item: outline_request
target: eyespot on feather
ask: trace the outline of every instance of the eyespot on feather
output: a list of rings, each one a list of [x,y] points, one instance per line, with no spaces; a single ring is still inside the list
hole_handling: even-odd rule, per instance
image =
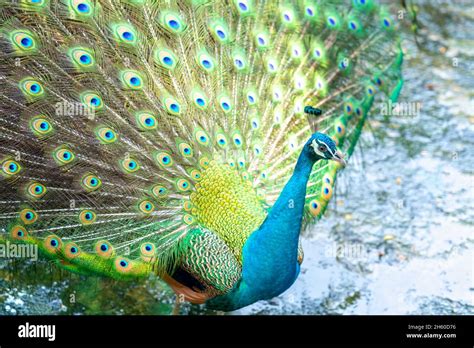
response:
[[[49,251],[51,253],[55,253],[59,252],[62,246],[62,242],[60,238],[56,235],[49,235],[44,239],[43,244],[47,251]]]
[[[19,174],[22,169],[21,165],[16,161],[12,159],[8,158],[5,158],[1,163],[2,175],[7,178],[10,178],[18,174]]]
[[[82,210],[79,214],[79,220],[82,225],[88,225],[92,224],[96,221],[97,217],[96,213],[93,211],[89,209],[84,209],[86,210]]]
[[[26,230],[23,226],[17,225],[16,225],[12,227],[10,231],[10,235],[13,239],[18,240],[24,240],[28,235],[27,231]]]
[[[108,258],[113,257],[115,253],[113,248],[111,244],[108,241],[104,240],[100,240],[96,243],[95,248],[96,254],[104,258]]]
[[[128,157],[127,157],[122,160],[119,161],[119,163],[124,172],[128,174],[133,173],[139,170],[140,169],[140,165],[139,164],[135,159]]]
[[[76,243],[70,242],[71,243],[67,243],[64,247],[64,252],[65,256],[69,259],[73,259],[77,257],[81,254],[81,251],[79,247]]]
[[[316,199],[314,199],[310,201],[308,205],[309,206],[309,210],[312,216],[315,217],[319,216],[322,206],[320,202]]]
[[[28,208],[26,208],[21,211],[20,210],[19,216],[23,223],[26,225],[32,224],[36,222],[38,218],[38,214],[32,209]]]
[[[127,258],[123,257],[117,257],[114,262],[115,268],[118,272],[123,273],[129,273],[131,272],[133,268],[133,264],[132,261]]]
[[[329,201],[332,196],[333,190],[331,185],[324,183],[323,184],[321,188],[321,198],[327,201]]]
[[[147,215],[148,215],[152,214],[155,208],[155,206],[151,201],[147,200],[143,200],[139,202],[138,207],[139,211],[144,214]]]
[[[39,199],[43,197],[46,193],[47,191],[46,187],[42,184],[38,182],[31,182],[26,188],[26,192],[29,197],[35,199]]]
[[[38,115],[40,116],[36,116],[31,119],[29,124],[32,131],[35,136],[39,138],[43,138],[49,135],[53,132],[53,127],[51,123],[47,117],[42,115]]]

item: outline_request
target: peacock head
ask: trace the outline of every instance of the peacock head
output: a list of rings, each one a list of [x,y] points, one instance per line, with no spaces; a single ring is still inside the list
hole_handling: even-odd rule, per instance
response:
[[[310,138],[305,145],[304,149],[309,155],[312,159],[317,160],[321,159],[332,160],[340,163],[343,167],[346,166],[346,161],[344,160],[344,156],[337,148],[334,140],[325,134],[316,132]]]

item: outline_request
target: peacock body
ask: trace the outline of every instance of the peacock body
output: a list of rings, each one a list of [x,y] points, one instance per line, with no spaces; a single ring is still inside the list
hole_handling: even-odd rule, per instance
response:
[[[5,1],[0,1],[0,80],[0,162],[1,166],[0,215],[2,238],[35,245],[56,264],[74,272],[129,280],[158,273],[176,292],[193,303],[208,303],[212,308],[231,310],[278,295],[290,287],[298,275],[303,256],[299,241],[299,232],[322,217],[332,194],[337,172],[345,164],[341,151],[351,156],[375,98],[387,97],[396,100],[402,86],[401,68],[403,57],[394,22],[387,9],[368,0],[332,1],[171,1],[137,0],[119,1],[57,0]]]

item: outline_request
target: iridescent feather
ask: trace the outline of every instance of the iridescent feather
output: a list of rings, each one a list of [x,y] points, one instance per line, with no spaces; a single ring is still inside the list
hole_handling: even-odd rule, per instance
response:
[[[396,23],[387,10],[368,0],[314,2],[310,1],[145,1],[23,0],[15,3],[0,1],[0,76],[3,82],[0,97],[0,172],[2,179],[0,198],[0,221],[6,238],[37,245],[52,260],[71,271],[123,279],[157,274],[183,280],[184,273],[200,284],[198,291],[214,296],[227,293],[241,277],[243,244],[262,223],[292,172],[300,149],[314,130],[328,134],[342,150],[351,155],[375,99],[385,95],[395,101],[403,83],[400,72],[403,56],[396,33]],[[340,166],[321,160],[314,167],[308,184],[303,229],[321,218],[331,198]],[[323,114],[304,114],[307,105],[323,110]]]

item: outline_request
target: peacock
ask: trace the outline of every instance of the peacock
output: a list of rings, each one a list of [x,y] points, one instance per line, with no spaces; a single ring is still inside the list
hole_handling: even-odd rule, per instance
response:
[[[390,9],[371,0],[302,0],[296,1],[218,0],[0,0],[0,178],[0,214],[1,240],[35,246],[50,261],[65,269],[86,276],[100,276],[130,281],[156,274],[170,286],[180,299],[221,311],[232,311],[285,292],[298,277],[303,256],[299,233],[316,223],[326,211],[335,187],[336,176],[353,153],[374,102],[396,101],[403,86],[402,67],[403,55],[396,17],[390,14]]]

